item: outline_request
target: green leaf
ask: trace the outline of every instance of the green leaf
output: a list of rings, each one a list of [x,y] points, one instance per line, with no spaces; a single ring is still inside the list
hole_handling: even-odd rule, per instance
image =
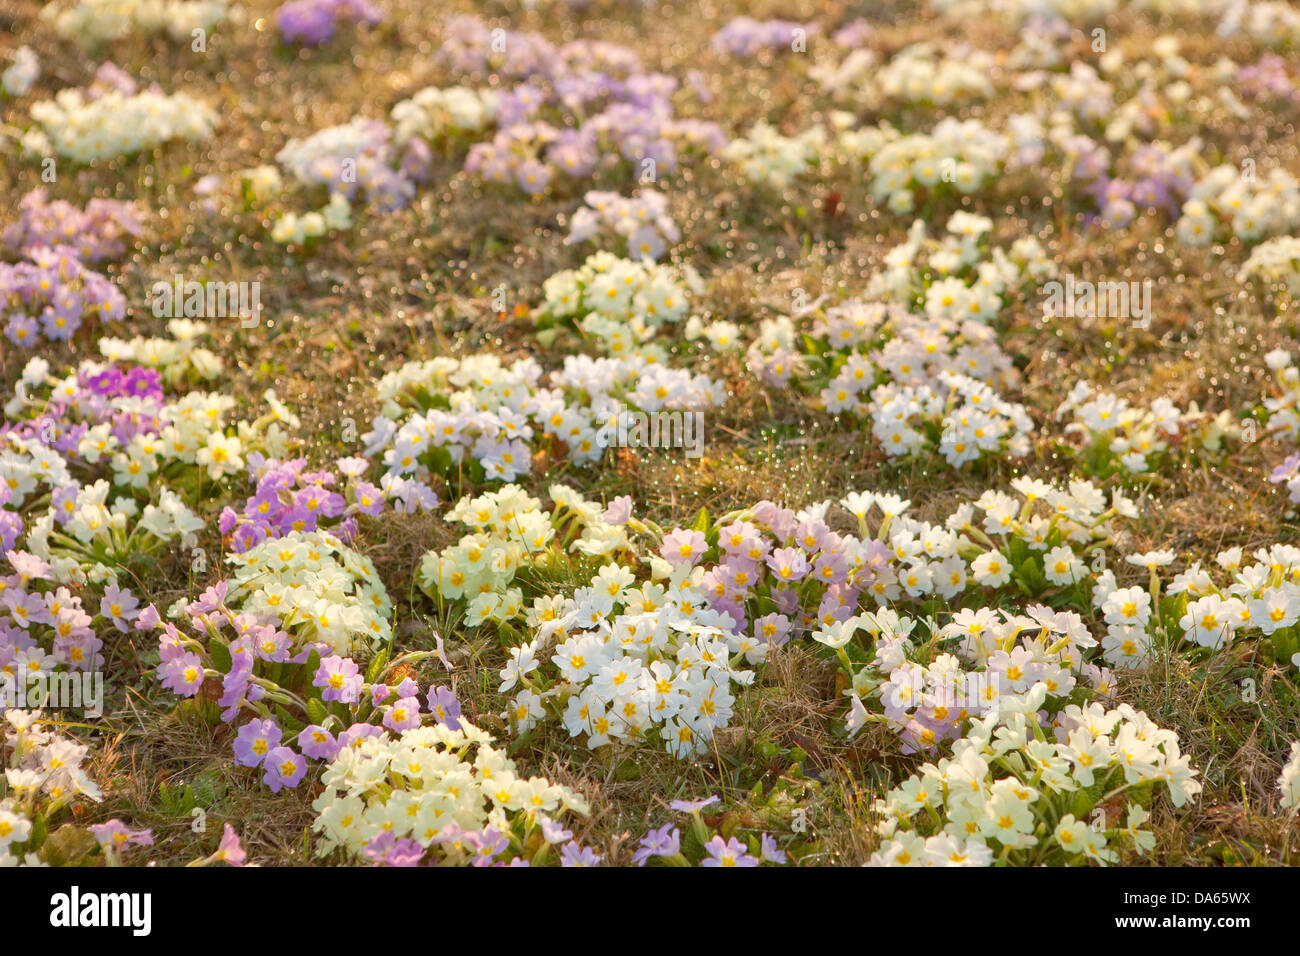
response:
[[[707,533],[709,529],[709,516],[706,507],[701,509],[692,527],[692,530]]]
[[[276,704],[276,711],[282,726],[288,734],[295,735],[299,733],[307,726],[299,720],[294,718],[283,705]]]
[[[82,865],[98,846],[97,840],[87,831],[66,823],[45,841],[38,853],[39,858],[45,863],[51,866],[71,866]]]
[[[389,659],[388,651],[386,649],[379,652],[372,661],[367,671],[366,679],[368,683],[376,683],[386,667]]]
[[[320,725],[324,723],[328,716],[328,712],[322,702],[316,698],[308,698],[306,710],[309,720],[314,724]]]
[[[1032,588],[1036,592],[1042,589],[1047,582],[1037,560],[1029,555],[1019,566],[1019,573]]]
[[[37,813],[32,822],[31,833],[27,842],[29,847],[38,847],[45,843],[48,832],[48,827],[49,823],[48,818],[45,814]]]
[[[209,640],[209,655],[215,667],[223,674],[229,673],[232,668],[232,656],[228,646],[223,639],[214,637]]]

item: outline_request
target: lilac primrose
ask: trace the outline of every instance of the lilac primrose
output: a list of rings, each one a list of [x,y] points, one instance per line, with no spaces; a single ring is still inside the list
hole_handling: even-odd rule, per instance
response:
[[[276,748],[282,737],[281,728],[270,718],[263,720],[252,720],[244,724],[238,732],[233,748],[236,760],[241,766],[252,767],[260,766],[266,760],[269,753]]]
[[[648,859],[653,856],[673,856],[680,852],[680,831],[669,823],[658,829],[649,831],[642,839],[639,847],[633,856],[633,862],[638,866],[644,866]]]
[[[744,846],[734,837],[724,842],[721,835],[716,835],[704,846],[708,856],[701,861],[700,866],[713,868],[720,867],[755,867],[759,865],[759,859],[749,854]]]
[[[265,757],[265,772],[263,781],[274,794],[284,788],[295,788],[306,773],[306,760],[287,746],[273,748]]]

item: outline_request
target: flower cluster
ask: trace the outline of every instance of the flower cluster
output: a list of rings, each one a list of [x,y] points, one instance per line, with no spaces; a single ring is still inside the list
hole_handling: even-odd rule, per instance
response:
[[[19,204],[19,217],[0,233],[0,242],[19,255],[27,255],[39,247],[50,248],[63,247],[72,249],[82,262],[95,263],[119,258],[127,251],[128,241],[141,235],[141,219],[138,211],[132,203],[95,198],[89,201],[83,210],[61,200],[48,201],[45,189],[37,188],[25,195]]]
[[[378,646],[391,637],[391,602],[373,563],[327,531],[301,531],[267,539],[243,552],[229,555],[227,560],[234,570],[229,584],[228,601],[244,613],[278,619],[295,646],[321,644],[339,654],[351,653],[355,648]]]
[[[849,618],[867,588],[875,584],[890,555],[885,544],[832,531],[825,520],[830,501],[797,512],[766,500],[742,511],[722,516],[704,539],[709,549],[697,557],[703,570],[697,585],[714,611],[728,615],[739,632],[746,632],[759,644],[777,648],[821,626],[829,628]],[[663,540],[661,575],[684,561],[683,547],[699,548],[700,540],[696,533],[679,531]]]
[[[109,585],[99,606],[89,613],[83,605],[82,596],[54,583],[51,566],[34,554],[10,549],[4,557],[12,572],[3,578],[5,585],[0,603],[0,705],[17,703],[12,692],[20,692],[31,707],[40,706],[40,699],[55,672],[94,672],[101,668],[103,641],[96,635],[95,624],[102,629],[111,625],[126,634],[129,624],[138,614],[138,602],[128,590]],[[92,702],[84,700],[85,709],[91,709]]]
[[[204,522],[191,511],[186,500],[202,500],[204,483],[243,469],[243,452],[282,454],[287,440],[281,423],[294,427],[297,422],[269,391],[265,396],[271,410],[256,421],[227,426],[226,413],[235,405],[230,397],[194,391],[170,401],[164,393],[163,380],[178,381],[192,369],[220,369],[189,337],[179,341],[135,339],[132,343],[101,339],[101,349],[115,360],[108,364],[87,361],[62,378],[54,376],[44,359],[29,360],[5,409],[6,421],[0,432],[0,480],[4,483],[5,533],[11,544],[26,526],[28,550],[52,564],[57,581],[114,581],[123,569],[141,569],[166,542],[176,540],[182,548],[193,548]],[[193,336],[199,331],[180,320],[171,323],[176,332]]]
[[[296,553],[278,573],[291,572],[287,589],[274,585],[240,599],[241,585],[221,580],[190,603],[180,602],[171,615],[186,620],[191,634],[161,619],[152,604],[141,613],[134,627],[146,631],[160,629],[156,677],[163,687],[188,701],[185,707],[219,708],[220,719],[239,728],[232,747],[237,765],[263,771],[262,781],[274,792],[296,787],[307,776],[309,760],[331,761],[387,729],[400,733],[429,722],[459,728],[460,703],[446,687],[431,687],[423,703],[411,667],[429,653],[408,653],[390,661],[387,650],[374,657],[364,674],[353,658],[340,655],[334,645],[359,619],[357,597],[345,594],[348,573],[361,572],[373,582],[375,569],[359,555],[344,552],[345,569],[320,553],[327,548],[342,549],[322,536],[295,536],[280,542]],[[386,628],[388,608],[381,584],[366,585],[367,604]],[[306,630],[296,626],[304,618],[311,622]],[[307,591],[324,595],[312,601]]]
[[[1190,143],[1175,148],[1161,142],[1145,144],[1123,155],[1113,176],[1109,149],[1082,135],[1058,139],[1069,162],[1073,179],[1084,184],[1084,191],[1095,203],[1099,211],[1095,220],[1103,227],[1118,229],[1126,228],[1146,209],[1155,209],[1172,216],[1178,216],[1180,206],[1195,189],[1194,169],[1198,159],[1196,147]],[[1180,236],[1196,230],[1198,222],[1190,219],[1179,221]],[[1187,208],[1184,204],[1182,208],[1186,218]]]
[[[558,854],[565,865],[596,862],[593,853],[580,847],[555,817],[566,811],[586,815],[589,808],[576,792],[540,777],[522,778],[507,755],[493,746],[491,736],[464,720],[456,728],[443,723],[360,739],[355,747],[341,748],[322,776],[323,792],[312,804],[318,815],[312,828],[320,835],[316,851],[321,857],[337,849],[382,865],[415,866],[426,860],[444,865],[539,865]]]
[[[730,685],[751,683],[753,671],[739,669],[741,661],[763,661],[769,643],[734,631],[734,618],[713,608],[701,587],[705,571],[694,566],[705,552],[705,533],[678,529],[662,537],[662,559],[652,559],[656,582],[639,582],[623,563],[602,564],[585,585],[565,595],[540,591],[526,610],[524,589],[511,586],[521,565],[532,568],[529,581],[563,566],[563,552],[615,558],[630,553],[627,530],[656,533],[630,515],[630,500],[607,512],[562,486],[550,487],[556,510],[548,520],[538,501],[510,486],[490,495],[461,501],[449,515],[476,529],[452,548],[427,554],[421,564],[419,583],[426,592],[443,600],[466,599],[465,622],[474,627],[489,619],[503,627],[524,616],[535,636],[510,649],[499,691],[514,694],[504,715],[519,734],[550,717],[593,749],[618,741],[658,740],[674,756],[697,754],[731,719],[735,698]]]
[[[1300,182],[1284,169],[1274,168],[1267,176],[1245,175],[1242,169],[1229,165],[1221,165],[1211,170],[1196,183],[1183,207],[1177,227],[1178,238],[1187,245],[1205,245],[1228,236],[1234,236],[1247,243],[1294,230],[1300,225]]]
[[[249,459],[249,477],[255,491],[239,512],[228,506],[221,511],[218,527],[232,552],[240,553],[261,542],[293,532],[309,532],[326,527],[346,543],[356,538],[359,515],[375,516],[381,514],[388,503],[387,491],[362,478],[371,465],[365,458],[344,458],[335,463],[339,474],[328,470],[307,470],[307,460],[300,458],[278,463],[255,452]],[[396,487],[390,482],[396,507],[406,510],[405,487]],[[419,507],[430,507],[427,494],[412,490],[412,503]]]
[[[433,144],[452,142],[481,133],[497,121],[500,93],[488,88],[479,89],[463,86],[453,86],[448,88],[428,87],[395,105],[390,113],[394,128],[393,137],[396,145],[405,147],[412,138],[421,138]]]
[[[872,420],[872,434],[887,456],[896,457],[913,455],[936,444],[941,455],[952,467],[959,468],[986,455],[1015,458],[1026,456],[1030,450],[1034,423],[1022,405],[1005,401],[988,384],[944,369],[931,381],[916,386],[887,383],[874,390],[866,409]]]
[[[69,808],[82,798],[98,802],[103,792],[82,766],[91,753],[89,747],[55,731],[40,711],[9,709],[2,712],[3,721],[0,725],[0,765],[6,770],[0,781],[0,867],[41,864],[40,850],[64,808]]]
[[[465,600],[465,624],[477,628],[488,620],[502,626],[525,615],[523,590],[513,586],[516,576],[524,567],[543,575],[553,564],[557,532],[563,529],[571,533],[566,552],[575,555],[608,556],[630,552],[632,545],[622,526],[606,520],[601,510],[565,486],[553,485],[549,490],[556,507],[550,516],[541,510],[541,502],[512,484],[498,490],[460,500],[447,514],[448,520],[460,522],[473,529],[453,546],[424,554],[416,576],[417,585],[430,597],[440,601]],[[555,620],[555,614],[543,615],[542,620]]]
[[[239,11],[226,0],[74,0],[61,0],[45,7],[41,12],[42,18],[50,22],[61,37],[85,45],[98,45],[122,39],[130,35],[167,32],[173,39],[189,41],[195,29],[209,32],[224,21],[238,16]]]
[[[617,565],[605,565],[586,587],[578,588],[556,610],[555,645],[545,669],[537,657],[551,640],[543,628],[536,639],[511,650],[511,660],[501,672],[503,693],[516,690],[507,714],[518,731],[525,731],[552,709],[572,738],[584,737],[592,750],[615,741],[658,740],[674,756],[686,757],[700,752],[730,721],[735,700],[730,684],[748,685],[754,672],[738,668],[741,660],[757,664],[765,655],[766,645],[731,630],[731,619],[708,608],[703,593],[688,583],[688,575],[677,574],[664,585],[647,584],[638,588],[630,571]]]
[[[1130,562],[1151,567],[1152,583],[1145,592],[1135,587],[1112,593],[1101,606],[1108,617],[1134,619],[1153,630],[1160,629],[1197,647],[1222,651],[1244,634],[1257,633],[1266,638],[1274,659],[1300,665],[1300,628],[1295,627],[1300,614],[1300,549],[1283,543],[1254,551],[1254,563],[1244,564],[1242,547],[1231,548],[1216,556],[1214,563],[1231,577],[1225,587],[1216,584],[1210,570],[1196,562],[1174,577],[1164,589],[1169,598],[1153,614],[1154,600],[1161,593],[1154,569],[1173,563],[1173,551],[1164,551],[1129,557]],[[1103,580],[1093,601],[1103,597],[1112,581]],[[1135,601],[1136,612],[1128,615],[1130,601]]]
[[[534,315],[543,331],[559,324],[572,324],[598,344],[602,351],[616,358],[644,355],[661,362],[665,354],[645,346],[662,326],[678,322],[689,310],[688,294],[699,294],[704,288],[698,275],[690,266],[669,266],[620,258],[608,252],[598,252],[589,257],[580,269],[563,271],[550,276],[543,285],[544,301]]]
[[[855,78],[857,82],[846,86],[843,92],[862,106],[878,107],[892,101],[910,104],[923,104],[946,107],[987,99],[993,95],[993,87],[989,77],[994,62],[989,52],[967,47],[954,48],[941,55],[930,42],[911,44],[899,51],[882,67],[861,73]]]
[[[195,142],[209,139],[218,123],[217,113],[206,104],[183,92],[168,95],[156,89],[137,91],[133,80],[124,87],[104,90],[63,89],[51,100],[43,100],[32,105],[29,115],[41,128],[36,135],[29,134],[23,141],[29,151],[44,155],[54,153],[82,166],[99,160],[130,156],[176,140]]]
[[[1171,452],[1171,446],[1217,451],[1221,449],[1225,435],[1236,436],[1240,431],[1228,411],[1215,416],[1200,411],[1194,404],[1188,411],[1182,411],[1166,397],[1157,398],[1146,408],[1131,406],[1128,401],[1111,393],[1094,390],[1087,382],[1076,384],[1055,412],[1058,421],[1071,411],[1074,419],[1065,429],[1066,436],[1078,436],[1081,442],[1077,461],[1086,474],[1102,477],[1121,471],[1128,474],[1145,474]]]
[[[863,699],[879,698],[885,722],[900,735],[903,752],[936,752],[940,743],[963,737],[969,720],[977,720],[996,707],[1004,694],[1023,694],[1040,682],[1045,688],[1043,707],[1054,713],[1081,696],[1075,688],[1083,686],[1103,695],[1112,685],[1109,672],[1084,659],[1097,643],[1079,614],[1034,604],[1021,614],[984,608],[959,610],[941,630],[929,621],[930,633],[920,648],[911,636],[918,622],[888,610],[862,615],[814,634],[814,639],[836,649],[851,678],[846,730],[852,737],[872,718]],[[873,637],[874,658],[856,671],[848,653],[840,649],[861,629]],[[959,639],[955,651],[935,652],[937,645]]]
[[[120,570],[141,563],[167,540],[178,539],[181,547],[192,547],[202,523],[176,492],[150,478],[163,468],[180,487],[192,487],[199,479],[198,469],[224,465],[240,440],[224,434],[223,414],[234,402],[194,391],[177,402],[165,402],[157,371],[84,362],[78,371],[61,380],[49,375],[48,363],[35,358],[28,363],[5,412],[14,418],[0,432],[0,476],[4,483],[4,505],[9,536],[17,534],[27,520],[27,548],[52,564],[58,581],[115,580]],[[246,439],[255,442],[264,423],[240,423]],[[26,515],[16,521],[7,514]],[[114,488],[119,496],[108,500]]]
[[[715,154],[726,140],[717,124],[676,118],[670,99],[679,82],[667,74],[643,72],[635,51],[614,44],[576,40],[557,49],[539,35],[492,29],[477,17],[454,17],[446,24],[441,55],[458,72],[474,78],[494,72],[523,80],[496,98],[498,131],[492,140],[474,144],[466,160],[466,171],[490,183],[514,184],[531,196],[548,191],[559,173],[571,179],[585,179],[604,171],[619,170],[646,185],[675,170],[685,153]]]
[[[781,20],[758,21],[746,16],[740,16],[731,20],[713,35],[710,41],[711,48],[716,52],[737,57],[752,57],[765,50],[794,50],[800,40],[806,41],[808,37],[818,32],[818,25],[814,23],[802,24],[797,22]]]
[[[25,45],[20,47],[14,52],[12,62],[0,75],[0,89],[8,96],[23,96],[29,91],[40,74],[39,59],[31,48]]]
[[[363,194],[370,205],[382,211],[391,211],[403,208],[414,198],[416,186],[427,174],[428,153],[409,141],[402,156],[398,158],[392,139],[392,130],[381,121],[359,117],[346,124],[323,129],[304,139],[291,139],[276,155],[276,160],[299,182],[308,186],[322,186],[350,201]]]
[[[644,189],[633,197],[624,197],[612,192],[589,191],[584,198],[584,204],[570,218],[568,243],[616,241],[630,258],[638,261],[659,260],[673,242],[680,240],[680,232],[669,211],[667,197],[654,189]]]
[[[959,212],[949,217],[943,239],[927,239],[924,221],[915,220],[905,242],[894,248],[885,258],[885,269],[872,275],[866,293],[910,305],[919,301],[926,315],[955,321],[972,320],[989,323],[1021,286],[1057,275],[1057,268],[1035,237],[1021,237],[1007,250],[998,247],[986,252],[992,223],[985,217]]]
[[[941,524],[922,521],[905,514],[911,502],[888,494],[854,493],[840,502],[857,518],[864,540],[871,541],[865,520],[874,505],[884,517],[874,536],[884,549],[885,561],[879,562],[869,591],[879,605],[908,601],[924,602],[934,596],[950,602],[971,590],[982,604],[987,601],[990,589],[1074,607],[1081,612],[1090,610],[1087,587],[1095,577],[1089,571],[1105,571],[1104,547],[1119,533],[1113,518],[1137,518],[1136,504],[1116,490],[1109,499],[1091,482],[1073,478],[1065,489],[1037,479],[1021,476],[1010,483],[1018,497],[992,488],[971,502],[959,505]],[[977,523],[976,510],[984,513]]]
[[[1067,864],[1080,860],[1103,864],[1118,862],[1122,845],[1142,854],[1155,847],[1154,835],[1141,827],[1149,820],[1152,795],[1162,787],[1176,807],[1182,807],[1202,790],[1188,756],[1181,754],[1176,733],[1162,728],[1125,703],[1110,711],[1098,704],[1068,706],[1051,727],[1044,727],[1035,713],[1047,692],[1041,681],[1023,696],[1002,698],[997,709],[974,724],[970,733],[954,744],[952,757],[929,763],[875,805],[883,818],[876,828],[883,841],[869,866],[963,866]]]
[[[758,121],[745,137],[733,140],[723,152],[723,157],[738,167],[741,173],[751,182],[780,190],[800,174],[806,172],[824,151],[827,139],[826,131],[821,126],[814,126],[795,137],[784,137],[776,128],[765,121]]]
[[[1000,349],[994,329],[988,323],[1025,278],[1053,275],[1054,267],[1033,238],[1018,240],[1008,255],[998,248],[990,259],[981,263],[982,241],[991,225],[987,219],[959,212],[951,217],[943,241],[925,240],[923,223],[914,224],[909,241],[895,248],[885,261],[888,268],[872,277],[867,298],[849,300],[820,312],[811,329],[812,339],[799,336],[792,319],[765,320],[746,354],[750,369],[771,385],[781,385],[796,377],[801,385],[819,389],[820,403],[828,412],[866,415],[868,394],[883,380],[914,388],[936,383],[941,372],[952,372],[991,384],[1014,385],[1018,378],[1009,356]],[[909,312],[920,301],[924,315]]]
[[[1274,288],[1284,288],[1293,299],[1300,299],[1300,238],[1293,236],[1280,236],[1264,241],[1254,248],[1246,261],[1237,272],[1237,281],[1243,283],[1255,280]]]
[[[276,15],[276,23],[285,44],[297,43],[308,46],[317,46],[325,43],[334,36],[340,21],[373,26],[383,21],[383,13],[368,0],[290,0],[280,7]]]
[[[0,314],[4,315],[3,333],[8,340],[19,347],[35,348],[43,338],[52,341],[69,341],[84,324],[95,319],[114,321],[124,317],[126,305],[125,297],[107,277],[83,264],[75,247],[59,245],[49,247],[41,245],[30,249],[21,261],[14,263],[0,263]]]
[[[826,343],[822,358],[831,360],[831,368],[839,368],[820,393],[821,401],[828,412],[837,413],[851,408],[858,415],[865,415],[864,391],[883,370],[893,382],[914,386],[935,380],[941,372],[948,371],[989,383],[1011,385],[1019,378],[1009,356],[999,347],[994,330],[976,320],[955,321],[945,316],[914,315],[897,304],[851,299],[828,309],[813,327],[813,334]]]
[[[999,449],[1016,457],[1027,453],[1033,424],[1023,407],[1003,400],[989,383],[1013,384],[1017,378],[1009,357],[999,347],[989,323],[1024,280],[1053,274],[1054,268],[1034,239],[1018,240],[1009,255],[997,248],[990,259],[980,262],[991,221],[965,213],[955,213],[948,222],[948,234],[941,241],[927,240],[923,222],[914,223],[908,240],[886,256],[886,269],[872,276],[865,299],[847,301],[820,314],[809,337],[799,335],[791,318],[764,320],[746,355],[749,368],[768,384],[782,385],[793,380],[817,390],[821,406],[833,414],[849,413],[873,419],[873,433],[889,455],[908,455],[934,444],[954,468]],[[920,304],[923,316],[906,311]]]
[[[184,549],[193,548],[203,524],[179,495],[164,487],[158,489],[155,502],[148,502],[142,510],[132,498],[124,496],[108,501],[109,483],[102,480],[83,487],[65,483],[57,494],[58,504],[30,522],[27,543],[34,554],[53,565],[56,580],[67,583],[106,582],[113,587],[124,570],[134,573],[144,566],[150,557],[172,541]],[[38,451],[32,456],[37,464],[43,459]]]
[[[410,363],[380,380],[377,391],[385,406],[363,438],[367,457],[380,452],[387,472],[380,485],[393,494],[408,480],[420,483],[432,476],[468,471],[471,478],[510,481],[532,469],[532,443],[543,445],[581,465],[601,460],[624,411],[698,410],[723,402],[722,387],[703,376],[653,363],[643,358],[597,359],[566,356],[563,369],[550,375],[550,388],[540,386],[542,370],[530,357],[505,366],[496,355],[485,353],[460,360],[445,358]]]
[[[16,391],[14,415],[23,408],[34,416],[5,429],[12,440],[37,440],[82,465],[98,465],[100,475],[111,465],[113,485],[145,490],[150,476],[173,461],[196,467],[214,481],[243,469],[242,451],[259,447],[269,451],[281,450],[287,441],[281,422],[295,428],[298,421],[269,389],[264,396],[271,411],[253,422],[237,422],[234,435],[228,433],[224,415],[235,406],[230,396],[193,391],[170,403],[164,398],[160,371],[83,362],[77,371],[61,380],[51,376],[48,364],[38,359],[30,361]],[[44,479],[62,469],[42,466],[37,476]],[[170,473],[181,480],[189,469],[177,468]],[[50,387],[53,391],[43,399],[37,392]]]
[[[964,120],[948,117],[936,124],[930,132],[901,134],[889,124],[842,131],[836,140],[835,151],[856,161],[866,161],[870,172],[872,197],[896,214],[905,215],[914,210],[918,191],[934,194],[953,192],[964,195],[976,192],[1001,171],[1014,145],[1008,136],[990,129],[978,120]]]

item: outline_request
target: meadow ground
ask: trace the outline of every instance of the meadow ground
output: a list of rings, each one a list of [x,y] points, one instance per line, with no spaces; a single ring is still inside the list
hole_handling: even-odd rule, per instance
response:
[[[134,201],[145,211],[143,233],[131,254],[104,269],[127,298],[128,313],[39,352],[60,369],[94,354],[94,337],[166,334],[146,303],[150,287],[179,273],[212,281],[259,281],[265,323],[254,329],[215,319],[204,343],[225,362],[218,388],[240,403],[232,417],[255,417],[268,387],[301,418],[302,456],[321,462],[361,452],[356,436],[380,409],[374,382],[411,360],[489,352],[557,367],[576,337],[539,342],[533,317],[548,277],[579,266],[595,247],[563,241],[585,186],[564,184],[535,197],[466,173],[464,148],[437,147],[413,203],[390,214],[354,208],[355,224],[303,252],[270,239],[270,212],[245,205],[212,213],[193,193],[197,179],[269,163],[288,140],[362,115],[381,118],[419,89],[463,81],[438,55],[442,25],[459,12],[562,42],[586,37],[629,46],[647,67],[681,78],[698,69],[712,97],[678,96],[677,115],[716,122],[734,139],[764,118],[791,137],[845,109],[863,127],[886,119],[903,132],[924,131],[949,114],[1001,129],[1010,115],[1047,109],[1047,86],[1013,87],[1009,55],[1024,39],[1016,17],[936,10],[926,3],[749,2],[562,5],[382,0],[383,23],[341,33],[317,49],[281,45],[272,2],[244,2],[245,23],[214,28],[203,54],[163,34],[135,34],[91,48],[63,41],[32,0],[9,0],[0,16],[5,35],[34,49],[42,69],[32,93],[3,102],[5,123],[26,130],[31,102],[89,82],[101,61],[213,105],[221,121],[212,139],[80,167],[63,163],[50,194],[80,204],[92,196]],[[704,281],[689,314],[739,326],[747,343],[765,320],[791,314],[795,296],[838,302],[861,294],[918,217],[937,233],[954,210],[990,217],[990,247],[1034,236],[1060,272],[1099,279],[1155,281],[1149,326],[1109,317],[1048,318],[1037,286],[1012,289],[991,322],[1020,379],[1002,394],[1023,404],[1038,426],[1026,457],[992,454],[957,470],[932,446],[908,458],[885,455],[865,419],[827,413],[811,395],[767,385],[739,351],[708,356],[701,368],[726,385],[726,403],[706,413],[704,456],[691,460],[676,450],[613,450],[597,465],[576,466],[551,447],[534,447],[534,468],[515,483],[541,498],[559,481],[602,503],[630,494],[641,518],[671,529],[770,499],[797,509],[859,489],[896,493],[912,502],[909,516],[931,521],[1022,474],[1061,484],[1078,473],[1082,453],[1052,414],[1078,379],[1142,407],[1159,398],[1260,422],[1260,437],[1212,451],[1177,444],[1148,475],[1103,474],[1098,484],[1127,489],[1142,511],[1113,560],[1120,585],[1146,585],[1146,571],[1122,565],[1122,554],[1171,548],[1180,571],[1230,548],[1297,543],[1294,508],[1266,475],[1290,450],[1284,437],[1266,432],[1261,404],[1274,387],[1264,354],[1294,347],[1299,331],[1287,299],[1235,278],[1254,244],[1234,236],[1198,248],[1177,241],[1174,215],[1142,213],[1123,229],[1097,223],[1068,166],[1053,158],[999,171],[972,195],[921,193],[915,213],[895,214],[874,194],[864,165],[827,152],[785,186],[750,182],[723,156],[687,163],[657,185],[682,233],[668,260],[693,265]],[[580,791],[592,813],[565,819],[576,838],[611,862],[628,863],[645,829],[670,820],[668,801],[719,795],[704,821],[721,833],[769,832],[801,864],[861,865],[881,846],[873,802],[931,758],[901,751],[895,728],[872,721],[849,740],[845,732],[845,677],[833,652],[807,639],[776,647],[705,752],[681,760],[648,743],[592,749],[553,721],[516,735],[500,716],[508,698],[497,690],[507,651],[492,629],[467,627],[457,606],[432,600],[413,584],[423,554],[453,545],[463,530],[435,513],[368,517],[359,550],[372,559],[393,602],[394,648],[430,651],[441,633],[453,671],[428,658],[411,669],[419,683],[449,683],[471,721],[496,735],[521,769]],[[1178,809],[1159,799],[1151,806],[1154,849],[1120,851],[1123,864],[1280,865],[1295,861],[1295,818],[1282,808],[1277,782],[1300,721],[1296,666],[1263,653],[1264,640],[1241,640],[1214,654],[1157,640],[1142,667],[1116,670],[1114,695],[1175,732],[1204,786],[1199,798]],[[278,794],[231,760],[232,725],[195,720],[152,676],[158,653],[147,633],[106,639],[107,712],[76,735],[93,746],[89,772],[105,789],[103,802],[76,807],[78,824],[119,818],[155,834],[150,859],[179,864],[212,852],[222,822],[234,824],[251,859],[266,865],[307,863],[317,774]],[[878,65],[917,41],[990,51],[997,95],[954,106],[837,101],[814,78],[813,67],[843,56],[828,34],[863,15]],[[1199,136],[1202,161],[1300,172],[1295,133],[1300,98],[1245,99],[1246,115],[1211,108],[1193,117],[1159,98],[1151,108],[1160,137],[1177,146]],[[1252,64],[1264,49],[1250,37],[1217,37],[1212,16],[1167,17],[1127,8],[1100,17],[1110,48],[1139,63],[1163,34],[1179,37],[1181,56],[1204,74],[1221,55]],[[804,53],[778,49],[743,58],[713,51],[709,38],[738,15],[823,24]],[[196,596],[213,578],[194,571],[187,551],[175,550],[140,573],[139,586],[160,609]],[[10,151],[0,185],[0,208],[12,211],[41,180],[41,166]],[[217,504],[243,502],[245,487],[232,480],[213,494],[199,547],[222,554]],[[3,380],[15,382],[30,354],[3,341]],[[438,488],[444,503],[483,489],[453,475]],[[1058,40],[1069,59],[1087,57],[1087,32]],[[208,830],[192,830],[192,806],[206,807]]]

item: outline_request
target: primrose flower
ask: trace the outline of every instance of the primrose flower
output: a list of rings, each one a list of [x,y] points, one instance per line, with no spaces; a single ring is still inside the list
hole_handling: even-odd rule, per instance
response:
[[[105,823],[92,825],[87,828],[102,847],[116,849],[132,845],[153,845],[154,841],[153,835],[149,829],[131,830],[125,826],[121,820],[115,818]]]
[[[674,800],[670,802],[670,808],[674,810],[693,814],[720,801],[720,797],[715,795],[701,800],[691,801]]]
[[[761,836],[761,855],[763,859],[776,864],[783,865],[787,862],[787,857],[785,852],[781,850],[777,844],[775,839],[765,832]]]
[[[335,655],[322,659],[313,681],[314,686],[323,689],[322,701],[338,701],[345,704],[353,704],[359,700],[364,680],[360,674],[357,664],[352,659]]]
[[[275,793],[286,787],[291,788],[296,787],[306,773],[306,760],[287,746],[280,746],[274,748],[265,755],[263,782]]]
[[[427,697],[427,711],[434,716],[438,723],[443,724],[453,730],[460,730],[461,706],[455,694],[448,688],[440,686],[430,688]]]
[[[997,551],[983,553],[971,564],[971,576],[978,583],[984,586],[996,588],[1004,585],[1010,581],[1011,573],[1011,565],[1008,559]]]
[[[363,847],[363,854],[377,866],[408,867],[420,866],[425,850],[418,841],[408,838],[399,838],[392,829],[382,829]]]
[[[186,651],[177,656],[163,662],[159,667],[157,672],[163,687],[182,697],[191,697],[197,694],[202,685],[205,676],[202,659],[195,653]]]
[[[335,736],[326,729],[318,725],[310,725],[302,730],[296,738],[297,744],[304,756],[314,759],[332,760],[337,753],[340,745]]]
[[[224,823],[223,834],[217,851],[215,855],[218,860],[235,867],[243,866],[246,860],[246,853],[242,847],[238,834],[229,823]]]
[[[707,548],[706,538],[703,532],[677,529],[665,536],[660,552],[663,558],[672,564],[694,565],[704,553]]]
[[[587,847],[581,847],[575,842],[570,842],[561,847],[561,866],[566,867],[590,867],[598,865],[603,857]]]
[[[633,856],[633,862],[638,866],[644,866],[647,860],[653,856],[673,856],[680,852],[680,831],[670,824],[666,824],[658,829],[649,831],[642,839],[638,849]]]
[[[767,557],[766,563],[778,580],[784,582],[794,582],[799,580],[807,574],[810,569],[805,552],[798,548],[777,548]]]
[[[734,837],[724,842],[722,835],[715,835],[705,846],[707,857],[701,861],[700,866],[713,868],[720,867],[755,867],[759,865],[759,859],[749,854],[746,848]]]
[[[542,831],[543,837],[547,843],[554,844],[563,843],[572,839],[573,833],[545,814],[538,813],[537,819]]]
[[[419,700],[414,697],[407,697],[398,700],[386,710],[382,721],[383,725],[391,730],[399,732],[417,727],[421,724]]]
[[[619,526],[626,525],[630,518],[634,500],[629,496],[625,495],[616,497],[607,508],[603,518],[606,523]]]
[[[254,767],[262,765],[270,753],[277,748],[282,736],[282,729],[270,718],[263,720],[251,720],[243,725],[238,732],[233,748],[236,760],[241,766]]]

